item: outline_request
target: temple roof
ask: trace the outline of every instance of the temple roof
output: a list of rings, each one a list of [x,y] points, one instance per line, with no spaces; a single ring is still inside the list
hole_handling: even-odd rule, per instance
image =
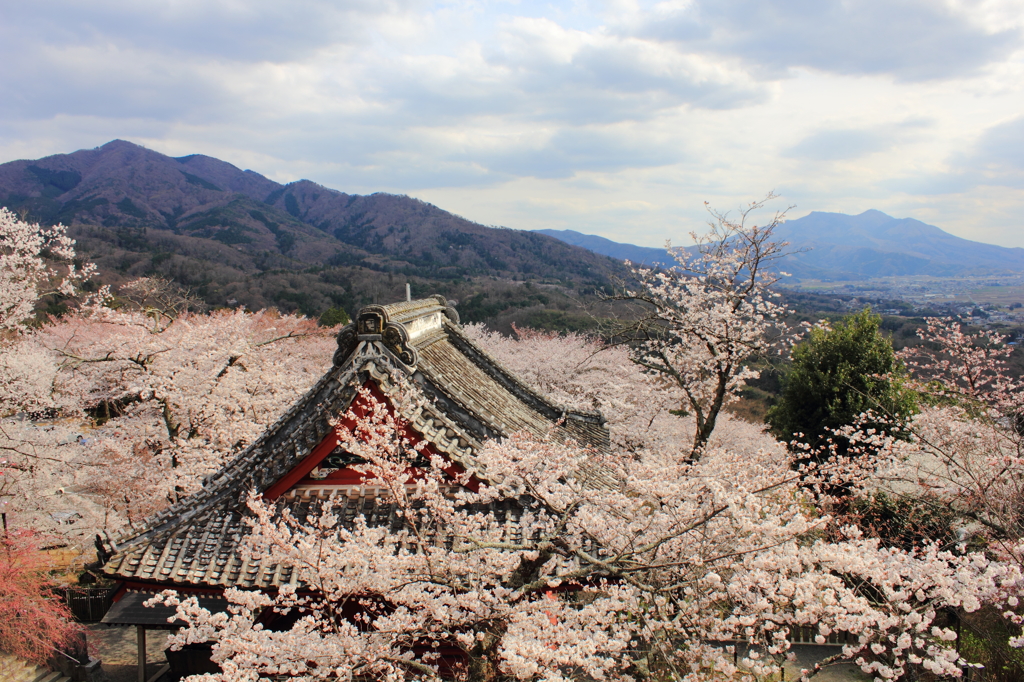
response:
[[[398,413],[438,452],[469,470],[478,470],[473,454],[488,438],[501,438],[524,431],[543,438],[551,433],[601,451],[608,450],[609,434],[600,413],[572,410],[552,403],[522,383],[462,333],[457,312],[441,296],[361,309],[354,323],[341,329],[332,368],[291,408],[255,442],[205,481],[202,489],[149,519],[144,526],[105,541],[104,550],[111,555],[103,570],[111,578],[171,585],[272,587],[295,579],[287,570],[246,562],[235,550],[246,530],[244,496],[252,490],[265,494],[306,462],[331,433],[331,420],[347,411],[361,386],[372,381],[391,402]],[[356,509],[383,511],[372,485],[334,486],[317,493]],[[410,381],[420,389],[427,401],[403,401],[396,387]],[[283,494],[282,504],[301,504],[304,495]]]

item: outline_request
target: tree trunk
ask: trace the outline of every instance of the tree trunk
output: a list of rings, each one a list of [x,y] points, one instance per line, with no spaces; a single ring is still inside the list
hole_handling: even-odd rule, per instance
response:
[[[689,458],[692,463],[699,460],[716,426],[717,417],[723,407],[727,392],[727,386],[732,374],[731,364],[724,370],[719,372],[714,399],[708,407],[708,412],[702,423],[698,422],[695,433],[693,445]]]

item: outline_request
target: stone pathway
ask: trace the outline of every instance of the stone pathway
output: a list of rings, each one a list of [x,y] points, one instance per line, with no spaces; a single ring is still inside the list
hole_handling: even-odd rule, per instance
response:
[[[802,644],[794,644],[790,650],[796,655],[796,661],[786,666],[786,673],[785,678],[786,682],[799,680],[799,671],[804,668],[811,669],[815,663],[827,657],[840,652],[840,647]],[[814,682],[868,682],[873,678],[866,674],[856,665],[850,662],[842,662],[830,666],[819,673],[813,678]]]
[[[132,627],[113,627],[97,623],[85,624],[91,654],[101,660],[103,669],[112,682],[137,682],[137,648],[136,629]],[[147,674],[151,675],[166,662],[163,651],[166,647],[167,631],[148,630],[146,634],[147,644]]]

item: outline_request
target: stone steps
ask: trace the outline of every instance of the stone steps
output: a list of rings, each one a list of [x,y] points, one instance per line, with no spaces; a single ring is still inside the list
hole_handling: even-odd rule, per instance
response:
[[[69,678],[57,672],[53,672],[41,666],[34,665],[5,653],[0,653],[0,682],[71,682]]]

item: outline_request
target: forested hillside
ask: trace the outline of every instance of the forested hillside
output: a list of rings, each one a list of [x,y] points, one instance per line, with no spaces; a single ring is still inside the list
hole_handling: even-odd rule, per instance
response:
[[[332,308],[350,311],[368,302],[391,301],[404,296],[404,283],[411,282],[415,294],[441,293],[466,302],[460,309],[472,320],[528,309],[570,309],[570,298],[595,290],[624,269],[611,259],[540,234],[482,226],[413,198],[386,194],[349,195],[304,180],[285,185],[202,154],[173,158],[118,139],[96,149],[0,165],[0,203],[31,221],[67,224],[82,256],[98,264],[101,282],[117,283],[141,276],[160,276],[187,287],[211,306],[274,307],[315,317]],[[524,288],[523,281],[532,281],[537,287]]]

